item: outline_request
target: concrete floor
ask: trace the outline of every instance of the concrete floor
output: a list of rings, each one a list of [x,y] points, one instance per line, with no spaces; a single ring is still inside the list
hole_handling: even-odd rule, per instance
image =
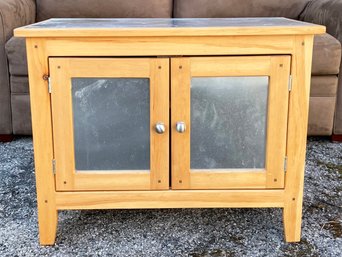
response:
[[[282,213],[281,209],[189,209],[84,211],[64,211],[59,213],[59,224],[56,245],[52,247],[40,247],[38,241],[37,216],[32,142],[31,138],[19,138],[10,143],[0,143],[0,256],[143,256],[189,256],[196,257],[213,256],[217,257],[226,256],[341,256],[342,244],[341,210],[342,206],[342,144],[333,143],[323,138],[309,138],[306,168],[302,239],[301,243],[289,244],[284,242],[283,235]]]

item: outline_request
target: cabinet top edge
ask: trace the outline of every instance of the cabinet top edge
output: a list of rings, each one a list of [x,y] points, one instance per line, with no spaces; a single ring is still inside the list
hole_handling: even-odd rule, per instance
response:
[[[51,19],[26,26],[15,29],[13,34],[17,37],[114,37],[132,37],[137,36],[141,37],[160,36],[232,36],[263,35],[308,35],[321,34],[326,31],[325,26],[308,23],[290,19],[278,17],[268,17],[266,18],[198,18],[194,19],[190,18],[174,19],[145,18],[133,19],[81,19],[77,18],[59,19]]]

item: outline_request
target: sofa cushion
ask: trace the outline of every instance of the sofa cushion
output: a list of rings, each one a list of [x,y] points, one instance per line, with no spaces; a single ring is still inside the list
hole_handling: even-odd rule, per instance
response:
[[[11,75],[10,79],[11,89],[11,93],[20,93],[20,94],[24,93],[28,94],[29,92],[29,85],[28,76],[19,76]]]
[[[5,47],[8,61],[9,65],[9,73],[12,75],[23,76],[23,75],[27,76],[28,74],[26,50],[25,38],[19,38],[13,37],[6,43]]]
[[[336,75],[316,76],[313,75],[311,78],[310,97],[336,97],[337,93],[338,83],[338,76]]]
[[[185,18],[218,18],[241,17],[285,17],[297,19],[309,1],[310,0],[241,0],[174,0],[174,17]]]
[[[308,135],[313,136],[313,135],[318,136],[329,136],[332,134],[334,115],[335,106],[336,102],[336,97],[310,97],[309,117],[308,128]]]
[[[309,112],[308,135],[323,136],[328,136],[332,134],[335,109],[338,78],[336,75],[332,75],[328,76],[312,76],[311,80],[310,101]]]
[[[12,94],[11,97],[12,112],[13,130],[13,134],[18,135],[32,135],[31,120],[30,103],[30,99],[28,94]]]
[[[0,0],[0,43],[3,44],[13,36],[13,29],[22,26],[29,24],[34,23],[36,14],[35,10],[36,6],[35,4],[35,0]]]
[[[339,74],[339,71],[341,59],[341,45],[339,41],[329,34],[326,33],[321,35],[316,35],[314,39],[313,60],[312,70],[312,74],[317,75]]]
[[[158,18],[170,18],[172,15],[172,0],[95,0],[52,0],[37,0],[37,20],[40,21],[51,18]]]
[[[11,112],[10,91],[9,83],[10,83],[8,76],[8,67],[4,45],[0,43],[0,89],[1,87],[0,94],[0,135],[3,134],[12,134]]]

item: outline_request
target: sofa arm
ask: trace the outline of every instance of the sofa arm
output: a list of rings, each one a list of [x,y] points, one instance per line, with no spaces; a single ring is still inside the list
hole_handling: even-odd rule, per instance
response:
[[[22,26],[35,22],[36,11],[36,7],[35,0],[0,0],[0,45],[5,44],[9,38],[13,36],[13,29]]]
[[[327,29],[327,33],[328,33],[336,38],[341,42],[342,42],[342,0],[311,0],[307,5],[304,10],[300,16],[300,19],[304,21],[313,23],[318,24],[325,25]]]
[[[1,135],[5,135],[12,134],[11,100],[10,87],[8,66],[7,59],[5,51],[5,45],[8,40],[12,37],[14,28],[32,23],[35,21],[35,13],[36,11],[35,0],[0,0],[0,141],[1,139]]]

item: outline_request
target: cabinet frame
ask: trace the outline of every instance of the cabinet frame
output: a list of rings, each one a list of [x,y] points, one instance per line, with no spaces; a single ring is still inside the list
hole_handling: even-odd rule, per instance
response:
[[[15,31],[16,36],[26,36],[30,90],[37,198],[40,244],[45,245],[54,245],[58,218],[57,211],[67,209],[154,208],[247,207],[276,207],[283,208],[285,239],[289,242],[296,242],[300,241],[306,141],[313,41],[313,35],[326,32],[323,26],[316,26],[309,31],[304,28],[298,28],[294,30],[283,32],[278,27],[273,30],[252,29],[251,34],[247,31],[234,30],[233,36],[229,35],[219,35],[219,30],[215,36],[197,35],[195,30],[185,35],[151,36],[134,36],[134,33],[127,37],[101,36],[102,32],[95,34],[90,38],[84,37],[80,34],[68,37],[58,36],[58,31],[52,36],[47,36],[45,32],[36,37],[24,28]],[[268,55],[270,54],[291,55],[292,88],[289,99],[289,108],[288,129],[286,147],[286,154],[288,158],[284,189],[236,190],[186,190],[138,191],[134,192],[126,191],[116,192],[110,191],[58,192],[55,186],[55,176],[53,172],[53,141],[51,107],[51,99],[48,91],[49,57],[82,56],[139,56],[204,55],[208,56],[223,55]]]

